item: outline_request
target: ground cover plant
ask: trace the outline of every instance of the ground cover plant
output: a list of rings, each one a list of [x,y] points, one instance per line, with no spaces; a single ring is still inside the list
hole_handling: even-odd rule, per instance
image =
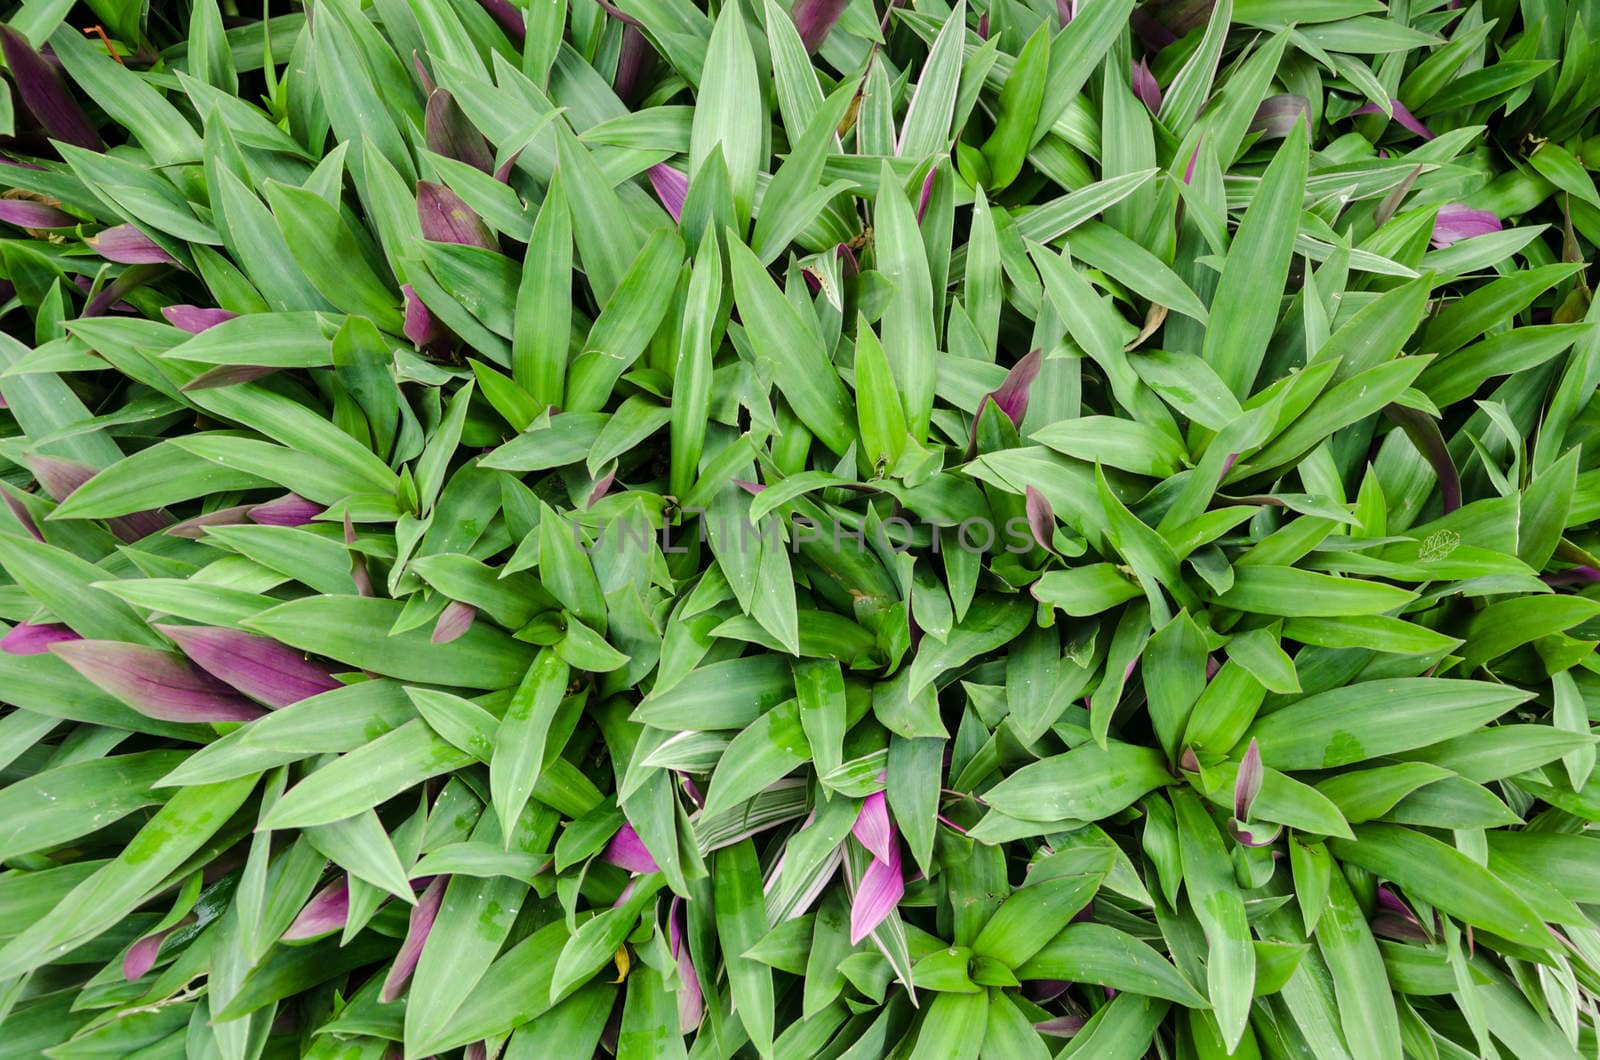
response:
[[[316,0],[314,4],[26,0],[0,28],[0,399],[0,1056],[245,1057],[1576,1057],[1598,1052],[1600,794],[1592,722],[1599,717],[1600,315],[1590,304],[1600,226],[1600,5],[1590,0],[918,0],[527,0]]]

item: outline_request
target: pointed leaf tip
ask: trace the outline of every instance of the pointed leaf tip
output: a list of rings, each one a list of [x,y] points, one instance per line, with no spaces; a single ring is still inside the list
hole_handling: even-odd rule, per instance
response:
[[[477,609],[471,605],[456,601],[451,601],[440,614],[436,621],[431,637],[431,642],[435,644],[446,644],[458,639],[472,627],[477,614]]]
[[[1162,90],[1145,59],[1141,58],[1133,67],[1131,73],[1132,88],[1136,97],[1143,103],[1152,114],[1159,112],[1162,101]]]
[[[265,636],[223,627],[157,624],[155,628],[170,639],[200,668],[253,699],[272,707],[282,707],[324,692],[343,687],[325,666],[309,661],[299,652]]]
[[[631,824],[624,823],[621,829],[612,837],[601,856],[601,860],[635,873],[651,873],[659,871],[658,865]]]
[[[386,1004],[395,1000],[408,982],[420,959],[422,951],[435,921],[443,896],[448,877],[439,875],[431,881],[410,911],[407,933],[380,990],[379,1001]]]
[[[248,517],[252,522],[262,525],[290,527],[302,526],[312,521],[327,509],[292,492],[274,500],[252,506],[248,509]]]
[[[852,903],[851,914],[850,941],[853,946],[870,935],[896,908],[905,891],[905,884],[898,842],[891,842],[888,850],[889,856],[886,860],[872,859],[862,875]]]
[[[280,941],[300,941],[315,938],[343,928],[348,920],[350,905],[348,879],[342,876],[314,895],[280,937]]]
[[[56,68],[17,30],[9,26],[0,26],[0,47],[19,94],[30,112],[50,138],[91,151],[104,151],[104,144],[83,109],[69,92]]]
[[[234,318],[239,314],[220,308],[209,308],[192,305],[174,305],[161,308],[161,313],[170,324],[192,334],[197,334]]]
[[[663,162],[649,167],[647,175],[652,187],[663,206],[675,222],[680,221],[688,190],[688,180],[686,175]]]
[[[54,643],[50,650],[90,682],[148,717],[179,723],[242,722],[261,716],[265,712],[222,682],[189,664],[182,656],[149,647],[105,640],[74,640]]]
[[[848,0],[795,0],[791,14],[801,40],[808,54],[818,50],[842,15],[848,4]]]
[[[1258,740],[1252,738],[1243,757],[1237,773],[1234,794],[1234,817],[1242,824],[1249,821],[1251,808],[1261,789],[1264,776],[1264,770]]]
[[[1470,208],[1461,203],[1451,203],[1441,206],[1436,216],[1429,244],[1436,249],[1442,249],[1462,240],[1503,230],[1502,224],[1498,217],[1492,212]]]
[[[895,833],[888,811],[885,792],[877,791],[865,797],[852,827],[852,835],[879,861],[889,861]]]
[[[417,212],[423,238],[430,241],[470,246],[498,252],[498,243],[490,229],[463,199],[447,186],[432,181],[419,181],[417,185]]]
[[[14,655],[32,655],[48,653],[52,644],[83,639],[65,624],[53,623],[32,623],[24,621],[17,624],[0,639],[0,651]]]
[[[140,229],[131,224],[121,224],[106,229],[96,235],[85,240],[86,244],[107,260],[115,263],[131,265],[150,264],[176,264],[176,260]]]

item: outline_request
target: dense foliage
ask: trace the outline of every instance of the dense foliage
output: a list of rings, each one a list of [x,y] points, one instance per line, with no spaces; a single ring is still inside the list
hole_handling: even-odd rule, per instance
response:
[[[916,0],[317,0],[306,5],[25,0],[1,30],[0,298],[0,1056],[624,1057],[1593,1057],[1600,968],[1600,789],[1592,722],[1600,717],[1600,332],[1589,286],[1600,233],[1600,3],[1590,0]]]

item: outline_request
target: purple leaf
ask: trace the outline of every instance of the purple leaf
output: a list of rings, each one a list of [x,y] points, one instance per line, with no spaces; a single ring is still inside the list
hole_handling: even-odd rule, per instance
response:
[[[514,44],[521,48],[526,37],[526,25],[521,11],[507,0],[479,0],[480,5],[501,27]]]
[[[423,238],[432,241],[479,247],[488,250],[498,251],[498,244],[492,232],[476,213],[452,190],[445,185],[429,181],[418,181],[417,186],[417,211]]]
[[[77,489],[98,474],[93,468],[60,458],[30,454],[23,458],[45,492],[58,502],[64,501]],[[144,511],[108,519],[107,524],[120,540],[132,543],[170,526],[171,520],[163,511]]]
[[[622,101],[630,103],[636,99],[644,87],[646,77],[654,59],[654,51],[644,34],[636,26],[624,25],[617,68],[613,81],[613,90]]]
[[[621,829],[614,835],[601,855],[601,860],[635,873],[650,873],[658,871],[659,867],[631,824],[624,823]]]
[[[1393,120],[1409,131],[1427,140],[1435,140],[1435,134],[1422,122],[1399,100],[1391,98],[1390,102]],[[1382,114],[1384,110],[1374,103],[1369,103],[1354,111],[1354,115]]]
[[[612,462],[610,469],[596,481],[587,498],[585,508],[591,507],[598,501],[607,495],[614,484],[617,472],[616,462]]]
[[[1558,572],[1541,575],[1541,579],[1548,585],[1552,587],[1593,584],[1600,581],[1600,569],[1585,565],[1581,565]]]
[[[344,511],[343,532],[344,543],[351,556],[351,575],[360,596],[369,597],[374,595],[373,584],[367,568],[365,554],[354,548],[357,540],[349,510]]]
[[[348,878],[342,877],[321,890],[310,900],[280,937],[280,941],[297,941],[315,938],[343,928],[348,920],[349,910]]]
[[[145,935],[135,942],[124,956],[122,969],[125,980],[129,982],[138,980],[152,968],[158,958],[161,945],[166,937],[172,933],[175,927]]]
[[[190,392],[249,383],[276,373],[279,369],[275,367],[259,365],[219,365],[203,372],[178,388],[183,392]]]
[[[182,656],[149,647],[105,640],[60,641],[50,648],[85,679],[142,714],[159,720],[186,723],[236,722],[252,720],[265,712],[222,682],[189,664]]]
[[[403,284],[401,289],[404,297],[403,333],[419,351],[435,354],[448,350],[456,338],[446,324],[440,321],[422,301],[410,284]]]
[[[176,264],[175,260],[148,236],[132,224],[122,224],[105,229],[95,236],[85,240],[86,244],[106,259],[116,263],[133,265],[144,264]]]
[[[343,687],[324,666],[307,660],[301,653],[265,636],[223,627],[156,624],[155,628],[177,644],[189,659],[212,676],[252,698],[271,707],[282,707],[324,692]]]
[[[44,543],[45,539],[31,513],[22,502],[8,490],[0,486],[0,493],[3,497],[9,511],[23,529],[37,541]]]
[[[164,307],[161,311],[164,318],[173,326],[192,334],[200,333],[236,317],[236,313],[223,309],[180,304]]]
[[[309,523],[326,510],[323,506],[305,499],[293,493],[289,493],[278,499],[249,507],[248,514],[251,521],[263,525],[295,527]]]
[[[704,1015],[703,995],[689,949],[683,938],[682,922],[685,914],[682,909],[682,899],[675,896],[669,907],[669,949],[677,965],[681,986],[677,994],[680,1034],[692,1033],[700,1026]]]
[[[1058,1037],[1073,1037],[1085,1026],[1086,1020],[1080,1017],[1069,1015],[1063,1015],[1033,1024],[1034,1029],[1042,1034]]]
[[[1209,20],[1215,0],[1152,0],[1136,9],[1130,19],[1130,24],[1151,54],[1162,50]]]
[[[1042,1005],[1054,1000],[1070,988],[1072,982],[1064,980],[1046,979],[1048,980],[1024,980],[1021,985],[1021,992],[1023,996],[1037,1004]]]
[[[981,41],[987,41],[989,37],[989,12],[985,11],[980,16],[977,29],[977,33]],[[1063,0],[1058,0],[1059,4]]]
[[[1145,59],[1141,58],[1131,71],[1131,81],[1134,94],[1147,108],[1152,115],[1160,110],[1162,99],[1161,87],[1150,70]]]
[[[104,151],[104,144],[82,108],[68,91],[56,69],[15,28],[0,26],[0,47],[23,102],[50,138],[93,151]]]
[[[889,861],[894,840],[895,830],[888,813],[885,792],[879,791],[866,796],[852,826],[852,834],[872,855],[875,860]]]
[[[1201,140],[1197,140],[1196,144],[1192,152],[1184,172],[1183,181],[1185,185],[1191,184],[1194,174],[1196,165],[1198,158]]]
[[[796,0],[792,7],[791,14],[800,38],[808,53],[814,53],[822,44],[848,5],[848,0]]]
[[[601,8],[609,15],[624,25],[642,29],[643,25],[640,20],[618,8],[611,0],[597,0]]]
[[[1264,777],[1264,768],[1257,740],[1252,738],[1238,768],[1234,790],[1234,817],[1240,824],[1249,821],[1251,808],[1261,789]]]
[[[862,875],[852,902],[850,940],[853,946],[870,935],[897,906],[905,889],[898,842],[890,842],[888,860],[872,859]]]
[[[511,172],[515,167],[522,153],[522,148],[510,155],[496,168],[493,175],[497,181],[503,184],[509,184]]]
[[[446,644],[460,638],[472,627],[478,610],[471,605],[456,601],[450,601],[437,619],[430,639],[432,644]]]
[[[80,274],[72,277],[75,286],[86,296],[90,296],[95,284],[91,278]],[[119,312],[137,312],[131,305],[125,302],[120,302],[110,307],[111,310]],[[94,296],[94,304],[98,307],[104,294],[104,288],[99,295]]]
[[[852,247],[847,243],[838,243],[835,248],[836,254],[841,259],[843,276],[847,278],[859,275],[860,269],[858,260]]]
[[[20,622],[0,639],[0,651],[13,655],[34,655],[48,653],[51,644],[83,639],[65,624]]]
[[[1379,884],[1375,890],[1376,908],[1371,924],[1373,932],[1397,939],[1412,941],[1431,941],[1425,926],[1414,913],[1387,884]]]
[[[42,203],[26,199],[12,198],[0,198],[0,220],[23,229],[48,229],[72,227],[78,223],[77,219],[63,211]]]
[[[1415,921],[1415,917],[1411,910],[1388,885],[1380,884],[1375,888],[1375,898],[1377,907],[1393,914]]]
[[[1070,24],[1075,16],[1076,0],[1056,0],[1056,8],[1060,23],[1063,28]]]
[[[441,89],[433,89],[428,96],[424,124],[424,134],[428,148],[435,153],[470,165],[486,173],[492,173],[494,169],[493,154],[484,136],[470,121],[450,93]]]
[[[1437,421],[1422,411],[1391,402],[1384,410],[1386,415],[1400,425],[1416,449],[1428,460],[1434,471],[1440,487],[1444,513],[1448,514],[1461,507],[1462,491],[1459,473]]]
[[[122,300],[125,295],[165,272],[168,267],[164,264],[153,263],[132,266],[125,269],[90,299],[81,315],[85,317],[97,317],[114,310],[121,312],[137,312],[130,304]],[[92,289],[92,283],[83,289],[87,291]]]
[[[930,201],[938,170],[937,166],[929,170],[922,183],[915,215],[920,226]]]
[[[651,185],[662,204],[674,221],[681,221],[681,216],[688,189],[688,180],[686,175],[664,163],[660,163],[650,167],[647,173]]]
[[[396,999],[414,971],[438,912],[448,877],[436,876],[428,885],[411,910],[407,932],[380,990],[379,1001],[386,1004]]]
[[[1436,216],[1430,243],[1433,248],[1440,249],[1451,246],[1458,241],[1503,230],[1502,224],[1496,215],[1488,211],[1473,209],[1460,203],[1450,203],[1441,206]]]
[[[1280,139],[1286,137],[1297,122],[1303,122],[1310,130],[1309,103],[1304,96],[1292,94],[1279,94],[1267,98],[1260,103],[1248,128],[1250,132],[1259,133],[1262,139]]]
[[[429,73],[420,55],[413,51],[412,56],[413,66],[423,90],[425,96],[431,96],[437,86]]]
[[[992,400],[1014,425],[1020,427],[1028,406],[1031,387],[1038,375],[1042,365],[1043,349],[1034,348],[1013,366],[999,388],[987,395],[987,400]],[[981,416],[982,405],[980,401],[979,411]]]
[[[1046,497],[1030,484],[1025,489],[1025,514],[1034,540],[1041,548],[1051,552],[1055,551],[1053,540],[1056,522],[1052,506]]]
[[[696,783],[686,772],[678,771],[677,775],[684,791],[697,808],[704,808],[705,800]]]
[[[247,516],[254,505],[239,505],[210,512],[173,524],[165,530],[168,535],[194,540],[203,539],[205,527],[216,526],[237,525],[246,521]]]
[[[96,473],[94,468],[64,459],[40,455],[28,455],[23,458],[41,487],[50,497],[58,502],[63,501],[82,485],[94,477]]]
[[[1426,931],[1418,924],[1390,914],[1380,912],[1374,916],[1370,922],[1370,929],[1375,936],[1406,942],[1416,942],[1427,943],[1432,941]]]

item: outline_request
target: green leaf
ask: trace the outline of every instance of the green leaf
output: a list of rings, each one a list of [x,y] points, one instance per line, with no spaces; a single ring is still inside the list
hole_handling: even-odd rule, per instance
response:
[[[377,632],[391,629],[401,617],[404,605],[396,601],[350,596],[322,596],[297,599],[274,607],[246,622],[247,627],[303,650],[321,654],[358,668],[405,681],[492,689],[509,687],[521,677],[532,659],[534,649],[482,624],[476,624],[461,637],[446,644],[431,644],[429,631],[414,629],[393,635]]]
[[[1130,991],[1136,996],[1164,998],[1187,1006],[1204,1007],[1207,1001],[1186,978],[1154,949],[1133,936],[1107,925],[1086,922],[1068,925],[1032,957],[1015,970],[1020,979],[1062,979],[1105,986],[1120,991]]]
[[[1317,925],[1316,939],[1330,973],[1342,1030],[1351,1050],[1365,1056],[1399,1059],[1402,1054],[1400,1032],[1394,1002],[1376,942],[1342,872],[1336,865],[1331,874],[1326,907]]]
[[[697,175],[713,147],[719,148],[727,170],[740,232],[751,215],[757,175],[766,156],[766,119],[759,95],[750,91],[757,78],[756,63],[741,3],[725,4],[715,20],[700,79],[701,95],[697,101],[689,149],[691,178]]]
[[[501,823],[502,834],[509,836],[538,780],[548,754],[561,748],[549,744],[550,732],[558,710],[566,694],[569,671],[568,664],[547,647],[533,661],[514,692],[496,731],[490,763],[490,782],[493,805]]]
[[[1119,811],[1170,780],[1163,757],[1151,749],[1113,741],[1105,748],[1089,744],[1019,769],[985,794],[985,801],[995,810],[1025,820],[1056,822],[1071,820],[1094,821]]]
[[[182,789],[166,802],[116,857],[64,895],[48,914],[26,928],[0,948],[0,978],[9,978],[36,969],[56,957],[82,947],[112,927],[157,892],[164,880],[222,829],[252,790],[257,778],[253,775],[223,783]]]
[[[1208,994],[1225,1042],[1230,1052],[1236,1049],[1245,1032],[1255,985],[1255,957],[1243,899],[1233,878],[1232,868],[1217,827],[1201,804],[1187,791],[1175,791],[1172,796],[1186,887],[1194,913],[1203,928],[1209,948],[1207,964]]]
[[[1258,741],[1264,762],[1281,770],[1336,767],[1400,752],[1468,733],[1532,697],[1529,692],[1490,683],[1448,679],[1408,678],[1364,682],[1307,696],[1258,720],[1247,734]]]
[[[298,266],[320,293],[345,312],[367,316],[386,331],[398,333],[402,326],[399,308],[400,297],[375,270],[337,209],[313,192],[269,181],[265,193],[286,242]]]
[[[1268,167],[1236,231],[1210,309],[1214,324],[1206,330],[1202,358],[1212,366],[1234,395],[1240,399],[1250,393],[1277,320],[1299,218],[1307,168],[1306,129],[1296,121]]]
[[[1555,945],[1554,938],[1528,903],[1490,871],[1452,847],[1419,832],[1395,825],[1373,823],[1356,826],[1354,840],[1332,840],[1329,847],[1335,856],[1392,881],[1418,899],[1479,928],[1533,949],[1548,949]]]

